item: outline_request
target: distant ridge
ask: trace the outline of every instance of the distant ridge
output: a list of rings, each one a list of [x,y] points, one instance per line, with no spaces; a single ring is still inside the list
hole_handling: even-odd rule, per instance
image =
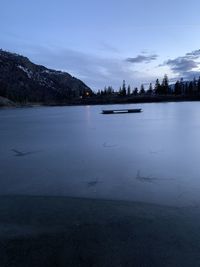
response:
[[[49,69],[43,66],[34,64],[26,57],[0,49],[0,96],[19,103],[66,103],[72,99],[83,97],[87,95],[91,95],[92,91],[89,87],[80,80],[72,76],[68,73],[60,71]]]

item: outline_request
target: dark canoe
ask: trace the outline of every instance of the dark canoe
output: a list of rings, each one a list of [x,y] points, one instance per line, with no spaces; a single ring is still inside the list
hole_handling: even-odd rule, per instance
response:
[[[142,109],[121,109],[117,110],[102,110],[102,114],[112,114],[127,113],[138,113],[142,111]]]

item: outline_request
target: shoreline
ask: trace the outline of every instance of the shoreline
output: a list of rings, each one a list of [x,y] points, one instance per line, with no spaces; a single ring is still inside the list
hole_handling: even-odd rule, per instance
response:
[[[195,97],[175,96],[158,96],[154,97],[146,96],[140,96],[136,97],[114,98],[96,98],[90,97],[92,98],[79,99],[75,99],[68,102],[62,103],[51,102],[49,103],[14,103],[13,101],[13,105],[0,105],[0,109],[15,108],[30,108],[39,107],[68,106],[77,106],[98,105],[109,105],[130,104],[134,104],[155,103],[161,103],[182,102],[196,102],[200,101],[200,95],[199,97],[193,96]]]

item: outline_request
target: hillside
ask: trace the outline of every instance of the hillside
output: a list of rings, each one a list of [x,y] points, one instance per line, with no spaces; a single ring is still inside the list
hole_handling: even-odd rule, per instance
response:
[[[49,69],[43,66],[37,65],[33,63],[27,58],[20,55],[0,50],[0,96],[5,97],[15,102],[25,103],[29,102],[36,103],[66,103],[72,99],[83,97],[88,94],[92,94],[92,90],[80,80],[76,78],[65,72]]]

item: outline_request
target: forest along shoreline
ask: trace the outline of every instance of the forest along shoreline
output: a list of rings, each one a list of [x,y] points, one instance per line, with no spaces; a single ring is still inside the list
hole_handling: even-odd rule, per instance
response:
[[[168,96],[126,96],[122,97],[114,96],[104,96],[106,97],[98,96],[93,96],[85,98],[79,99],[81,98],[76,98],[69,100],[65,102],[57,102],[37,103],[33,103],[29,102],[25,103],[15,102],[8,99],[4,97],[0,97],[0,108],[9,108],[17,107],[15,108],[26,107],[51,106],[68,106],[72,105],[76,106],[81,105],[90,105],[123,104],[151,103],[168,102],[181,102],[200,101],[200,96],[175,96],[170,95]]]

